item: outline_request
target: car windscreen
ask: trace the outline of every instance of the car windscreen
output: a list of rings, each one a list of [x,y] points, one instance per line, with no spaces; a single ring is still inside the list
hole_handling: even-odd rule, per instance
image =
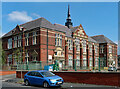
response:
[[[45,72],[41,72],[41,74],[45,77],[49,77],[54,76],[56,75],[48,71]]]

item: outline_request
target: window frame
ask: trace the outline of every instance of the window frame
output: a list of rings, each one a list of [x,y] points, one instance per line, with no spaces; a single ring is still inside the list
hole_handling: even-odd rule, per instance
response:
[[[8,41],[8,49],[12,49],[12,38],[9,38]]]
[[[55,46],[62,46],[62,35],[58,33],[56,33],[55,36]]]
[[[29,46],[29,33],[25,33],[25,46]]]

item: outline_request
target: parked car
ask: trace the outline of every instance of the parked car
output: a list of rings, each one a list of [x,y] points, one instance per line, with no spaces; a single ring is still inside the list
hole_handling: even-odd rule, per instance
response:
[[[108,71],[117,71],[116,67],[108,67]]]
[[[44,87],[57,86],[61,86],[63,84],[64,80],[60,77],[56,75],[49,71],[45,70],[39,70],[37,71],[33,71],[27,72],[24,76],[24,82],[26,86],[31,85],[42,85]]]

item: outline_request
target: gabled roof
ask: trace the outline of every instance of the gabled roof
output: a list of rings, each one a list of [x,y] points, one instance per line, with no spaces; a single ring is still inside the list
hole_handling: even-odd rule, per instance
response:
[[[91,42],[97,43],[97,41],[96,41],[92,38],[88,36],[88,41]]]
[[[103,35],[98,35],[94,36],[91,36],[91,38],[92,38],[98,42],[99,43],[106,43],[115,44],[115,43]]]
[[[21,26],[25,28],[27,29],[25,30],[30,30],[37,27],[44,27],[48,28],[53,29],[53,24],[49,22],[49,21],[42,17],[40,18],[39,18],[35,20],[32,20],[32,21],[19,25]]]
[[[67,37],[71,37],[72,33],[70,29],[66,26],[59,24],[54,24],[55,29],[59,30],[60,31],[65,32]]]
[[[70,27],[71,32],[75,32],[79,27],[80,26],[76,26],[74,27]]]
[[[29,22],[19,25],[21,27],[25,28],[25,31],[27,31],[37,27],[42,27],[49,28],[49,29],[61,31],[66,33],[66,36],[70,36],[71,34],[71,32],[68,27],[63,25],[57,24],[53,24],[49,22],[49,21],[42,17],[40,18],[39,18],[35,20],[33,20]],[[4,37],[6,37],[12,35],[12,31],[16,30],[16,26],[15,28],[3,36]]]

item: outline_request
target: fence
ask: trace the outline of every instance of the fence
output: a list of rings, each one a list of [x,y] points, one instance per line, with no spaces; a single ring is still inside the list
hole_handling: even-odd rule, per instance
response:
[[[62,65],[61,69],[59,66],[59,61],[57,64],[57,62],[53,64],[48,64],[50,63],[47,64],[46,62],[36,61],[30,61],[27,63],[18,63],[15,65],[10,64],[12,65],[6,65],[8,64],[3,65],[2,68],[4,70],[44,70],[44,66],[48,65],[52,65],[53,66],[53,70],[60,71],[66,71],[70,70],[73,71],[77,71],[82,70],[80,71],[85,70],[94,71],[92,70],[97,71],[104,70],[105,71],[109,69],[105,68],[103,67],[105,66],[100,66],[99,60],[98,62],[98,66],[92,67],[94,66],[87,67],[87,63],[86,66],[82,66],[78,65],[80,66],[76,65],[78,63],[74,62],[74,65],[71,66],[63,64]]]

